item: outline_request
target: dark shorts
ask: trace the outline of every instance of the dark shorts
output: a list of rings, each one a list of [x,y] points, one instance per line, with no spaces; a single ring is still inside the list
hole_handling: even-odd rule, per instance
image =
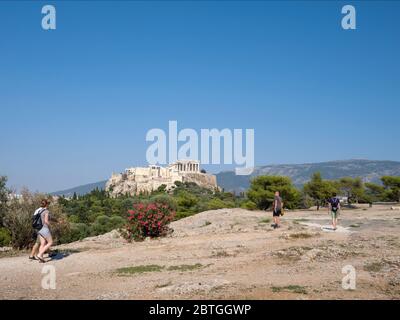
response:
[[[331,210],[331,214],[333,219],[337,219],[337,218],[339,214],[339,209],[337,208],[332,208]]]
[[[281,209],[278,209],[273,211],[273,216],[275,217],[279,217],[280,216],[282,212]]]

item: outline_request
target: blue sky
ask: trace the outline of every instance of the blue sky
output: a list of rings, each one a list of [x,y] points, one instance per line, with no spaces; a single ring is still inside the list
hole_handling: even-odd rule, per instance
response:
[[[149,145],[144,138],[150,128],[168,129],[168,120],[177,120],[179,128],[232,128],[255,128],[255,164],[316,162],[330,160],[357,158],[400,160],[399,126],[400,104],[400,3],[395,1],[383,2],[285,1],[281,2],[259,1],[130,2],[32,1],[1,1],[0,9],[0,174],[9,176],[9,185],[18,188],[25,185],[33,190],[52,191],[105,179],[127,167],[146,164],[145,152]],[[41,7],[46,4],[55,4],[57,11],[57,30],[45,31],[41,28]],[[357,9],[357,30],[341,29],[341,7],[352,3]],[[230,165],[205,167],[214,172],[229,169]]]

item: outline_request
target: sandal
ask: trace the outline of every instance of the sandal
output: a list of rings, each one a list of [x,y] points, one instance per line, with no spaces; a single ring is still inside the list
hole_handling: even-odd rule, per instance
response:
[[[34,256],[29,256],[29,260],[36,260],[38,259]]]
[[[39,261],[39,263],[46,263],[46,261],[42,258],[38,256],[36,257]]]

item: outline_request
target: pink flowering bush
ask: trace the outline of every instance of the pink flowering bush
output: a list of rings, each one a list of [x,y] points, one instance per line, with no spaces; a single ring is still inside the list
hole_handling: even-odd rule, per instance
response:
[[[174,219],[175,211],[168,204],[155,202],[156,203],[138,203],[133,205],[133,209],[128,211],[128,221],[122,233],[125,238],[129,241],[139,241],[143,240],[147,237],[156,237],[165,236],[169,230],[168,224]]]

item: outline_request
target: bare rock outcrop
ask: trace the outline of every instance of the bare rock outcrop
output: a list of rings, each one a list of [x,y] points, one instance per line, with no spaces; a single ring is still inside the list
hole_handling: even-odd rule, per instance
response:
[[[133,195],[141,193],[148,193],[157,189],[163,185],[164,185],[168,191],[176,187],[175,182],[192,182],[197,184],[202,187],[212,190],[218,189],[217,181],[215,175],[208,174],[200,171],[200,165],[198,161],[186,160],[180,160],[166,167],[151,165],[147,167],[137,167],[125,169],[125,173],[113,174],[106,184],[106,190],[110,192],[113,196],[129,194],[129,195]]]

